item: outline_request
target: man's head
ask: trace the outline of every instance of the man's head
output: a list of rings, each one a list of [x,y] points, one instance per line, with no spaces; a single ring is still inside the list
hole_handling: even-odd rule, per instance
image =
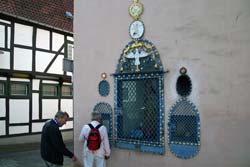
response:
[[[92,122],[94,120],[99,122],[100,124],[102,121],[102,117],[100,113],[93,111],[95,112],[92,112],[91,116]]]
[[[55,118],[57,122],[60,127],[64,125],[64,123],[65,125],[68,120],[69,116],[67,112],[58,111],[55,116]]]

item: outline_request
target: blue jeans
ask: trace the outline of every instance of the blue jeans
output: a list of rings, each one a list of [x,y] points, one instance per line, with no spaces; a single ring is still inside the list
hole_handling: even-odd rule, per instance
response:
[[[61,165],[57,165],[50,162],[44,160],[46,167],[64,167]]]

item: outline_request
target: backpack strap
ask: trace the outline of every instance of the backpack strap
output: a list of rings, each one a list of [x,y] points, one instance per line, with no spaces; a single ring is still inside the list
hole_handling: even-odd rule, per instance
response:
[[[100,124],[96,126],[96,129],[98,129],[103,125],[101,124]]]
[[[94,128],[92,124],[90,123],[88,124],[91,129],[93,129]]]
[[[88,124],[91,129],[95,128],[94,127],[90,122],[89,124]],[[101,124],[100,124],[95,127],[97,130],[98,129],[103,125]]]

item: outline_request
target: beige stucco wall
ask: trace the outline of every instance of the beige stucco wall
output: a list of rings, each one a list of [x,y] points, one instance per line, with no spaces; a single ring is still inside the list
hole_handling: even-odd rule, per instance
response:
[[[165,112],[166,118],[165,135],[167,135],[167,118],[170,106],[174,104],[178,97],[175,90],[176,79],[179,75],[179,70],[182,66],[186,67],[193,84],[193,89],[190,99],[199,109],[201,120],[201,150],[196,157],[186,160],[177,158],[171,153],[167,144],[167,136],[166,137],[166,153],[162,155],[157,155],[113,148],[111,158],[108,162],[108,167],[150,167],[154,166],[189,167],[197,166],[208,167],[245,167],[250,166],[250,136],[249,132],[250,106],[250,73],[248,69],[250,62],[250,0],[155,0],[141,0],[145,9],[141,19],[145,23],[146,31],[144,37],[154,43],[160,54],[164,69],[171,71],[165,77]],[[120,55],[124,47],[130,40],[128,28],[132,20],[128,13],[128,7],[133,1],[117,0],[87,0],[83,1],[75,1],[74,30],[75,45],[74,80],[74,146],[75,152],[81,160],[81,144],[77,141],[82,125],[90,121],[90,113],[96,103],[103,101],[113,105],[113,79],[110,74],[114,73]],[[111,91],[108,97],[101,97],[98,93],[98,85],[101,80],[100,75],[103,71],[109,74],[107,79],[111,85]]]

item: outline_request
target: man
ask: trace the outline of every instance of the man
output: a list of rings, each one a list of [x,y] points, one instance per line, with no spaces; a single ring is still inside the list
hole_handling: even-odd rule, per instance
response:
[[[55,116],[55,118],[48,121],[47,121],[43,127],[42,131],[41,142],[41,156],[43,159],[46,165],[46,167],[63,167],[63,156],[67,156],[73,160],[73,162],[77,160],[73,153],[67,149],[63,141],[62,135],[60,129],[59,131],[59,127],[62,127],[67,121],[69,117],[69,116],[66,112],[58,111]]]
[[[87,145],[87,142],[89,134],[91,130],[90,125],[84,125],[82,129],[79,138],[79,142],[80,140],[83,144],[83,159],[84,167],[93,167],[95,161],[96,163],[96,167],[104,167],[106,166],[106,162],[105,159],[108,159],[110,155],[110,148],[107,131],[106,127],[102,125],[100,127],[99,123],[100,125],[102,121],[101,114],[96,112],[92,112],[92,121],[89,123],[94,127],[99,127],[98,129],[100,134],[101,140],[100,148],[95,151],[90,150]]]

